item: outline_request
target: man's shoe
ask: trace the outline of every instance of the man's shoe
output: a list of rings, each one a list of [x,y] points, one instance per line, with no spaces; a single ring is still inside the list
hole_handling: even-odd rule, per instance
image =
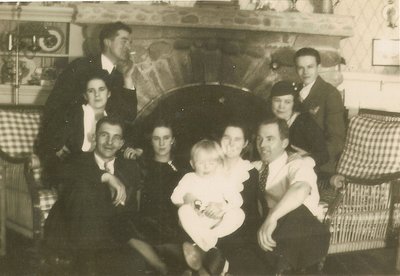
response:
[[[200,270],[202,266],[203,259],[204,253],[197,245],[189,243],[190,242],[184,242],[183,245],[183,252],[186,262],[190,268],[196,271]]]

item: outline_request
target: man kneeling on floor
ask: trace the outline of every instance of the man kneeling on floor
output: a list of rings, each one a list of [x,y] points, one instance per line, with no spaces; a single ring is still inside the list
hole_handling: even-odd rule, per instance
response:
[[[258,232],[258,241],[261,249],[267,252],[268,263],[273,264],[278,273],[288,269],[297,270],[309,267],[319,262],[327,253],[330,235],[329,230],[316,217],[319,211],[318,205],[319,195],[316,182],[317,178],[313,168],[315,163],[311,157],[299,158],[289,158],[290,153],[286,149],[289,144],[289,130],[286,122],[282,119],[274,118],[260,123],[258,128],[256,145],[262,161],[253,162],[259,172],[260,188],[268,210],[264,210],[267,215],[264,222]]]

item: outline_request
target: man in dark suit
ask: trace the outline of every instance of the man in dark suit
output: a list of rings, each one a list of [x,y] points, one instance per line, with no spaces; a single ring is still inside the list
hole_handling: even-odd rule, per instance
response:
[[[58,78],[53,89],[46,102],[44,112],[43,124],[45,135],[47,135],[51,132],[52,126],[59,124],[60,120],[64,120],[66,112],[71,105],[75,105],[82,102],[82,92],[85,88],[87,76],[90,72],[102,69],[108,72],[110,79],[110,84],[111,96],[107,104],[106,110],[108,114],[119,113],[123,119],[131,122],[135,119],[137,111],[137,100],[136,93],[132,78],[133,66],[127,69],[122,73],[116,69],[117,64],[125,62],[129,60],[130,50],[130,37],[131,31],[130,27],[120,22],[104,25],[100,33],[99,39],[102,53],[94,57],[86,57],[80,58],[71,62]]]
[[[321,59],[318,51],[312,48],[302,48],[296,52],[294,59],[297,72],[304,85],[299,93],[299,98],[302,103],[302,108],[304,112],[309,112],[323,131],[325,138],[330,159],[327,163],[320,167],[321,172],[330,175],[335,173],[336,163],[344,147],[345,135],[344,108],[343,102],[339,91],[333,86],[322,79],[319,75],[319,71]]]
[[[115,237],[116,233],[124,235],[125,229],[115,229],[121,225],[121,221],[135,215],[137,207],[136,192],[139,182],[139,174],[135,160],[128,160],[116,157],[116,153],[122,146],[124,142],[123,135],[123,128],[120,120],[109,117],[104,117],[96,124],[96,146],[94,151],[81,154],[65,166],[59,176],[62,187],[59,194],[59,199],[53,207],[46,222],[45,229],[46,244],[50,248],[58,250],[68,249],[78,261],[78,268],[82,273],[91,272],[100,264],[108,267],[114,265],[109,261],[105,263],[97,262],[95,266],[96,259],[105,260],[109,258],[118,259],[124,244],[119,242],[119,237]]]
[[[54,171],[54,164],[60,161],[54,159],[48,152],[60,150],[52,147],[53,137],[58,137],[59,133],[59,125],[65,125],[68,111],[83,103],[83,93],[86,89],[86,81],[92,72],[104,70],[109,77],[109,87],[111,95],[107,102],[106,109],[107,114],[120,116],[126,122],[132,123],[136,117],[137,111],[137,97],[132,78],[133,66],[129,61],[130,47],[130,37],[131,31],[130,27],[120,22],[104,25],[99,36],[101,51],[100,55],[93,57],[87,57],[79,58],[70,63],[57,79],[52,91],[47,100],[43,112],[42,123],[37,146],[37,151],[40,157],[44,167],[44,180],[47,186],[54,186],[54,177],[51,171]],[[122,64],[132,65],[124,67],[125,71],[122,73],[116,69],[117,64]]]

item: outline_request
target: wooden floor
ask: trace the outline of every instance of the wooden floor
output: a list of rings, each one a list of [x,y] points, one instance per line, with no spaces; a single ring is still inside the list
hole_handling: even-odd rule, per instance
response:
[[[395,270],[396,254],[396,248],[385,248],[383,249],[377,249],[362,251],[329,255],[324,266],[323,275],[400,275],[400,273]],[[38,275],[32,266],[30,260],[32,244],[31,242],[12,233],[8,233],[7,255],[0,258],[0,275]]]

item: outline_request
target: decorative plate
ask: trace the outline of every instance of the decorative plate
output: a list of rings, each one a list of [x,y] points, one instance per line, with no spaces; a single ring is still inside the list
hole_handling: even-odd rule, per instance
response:
[[[50,27],[46,27],[50,35],[46,37],[40,37],[38,41],[39,46],[40,46],[42,51],[45,52],[54,52],[60,49],[64,42],[64,36],[62,32],[59,28],[52,26],[48,26]]]

